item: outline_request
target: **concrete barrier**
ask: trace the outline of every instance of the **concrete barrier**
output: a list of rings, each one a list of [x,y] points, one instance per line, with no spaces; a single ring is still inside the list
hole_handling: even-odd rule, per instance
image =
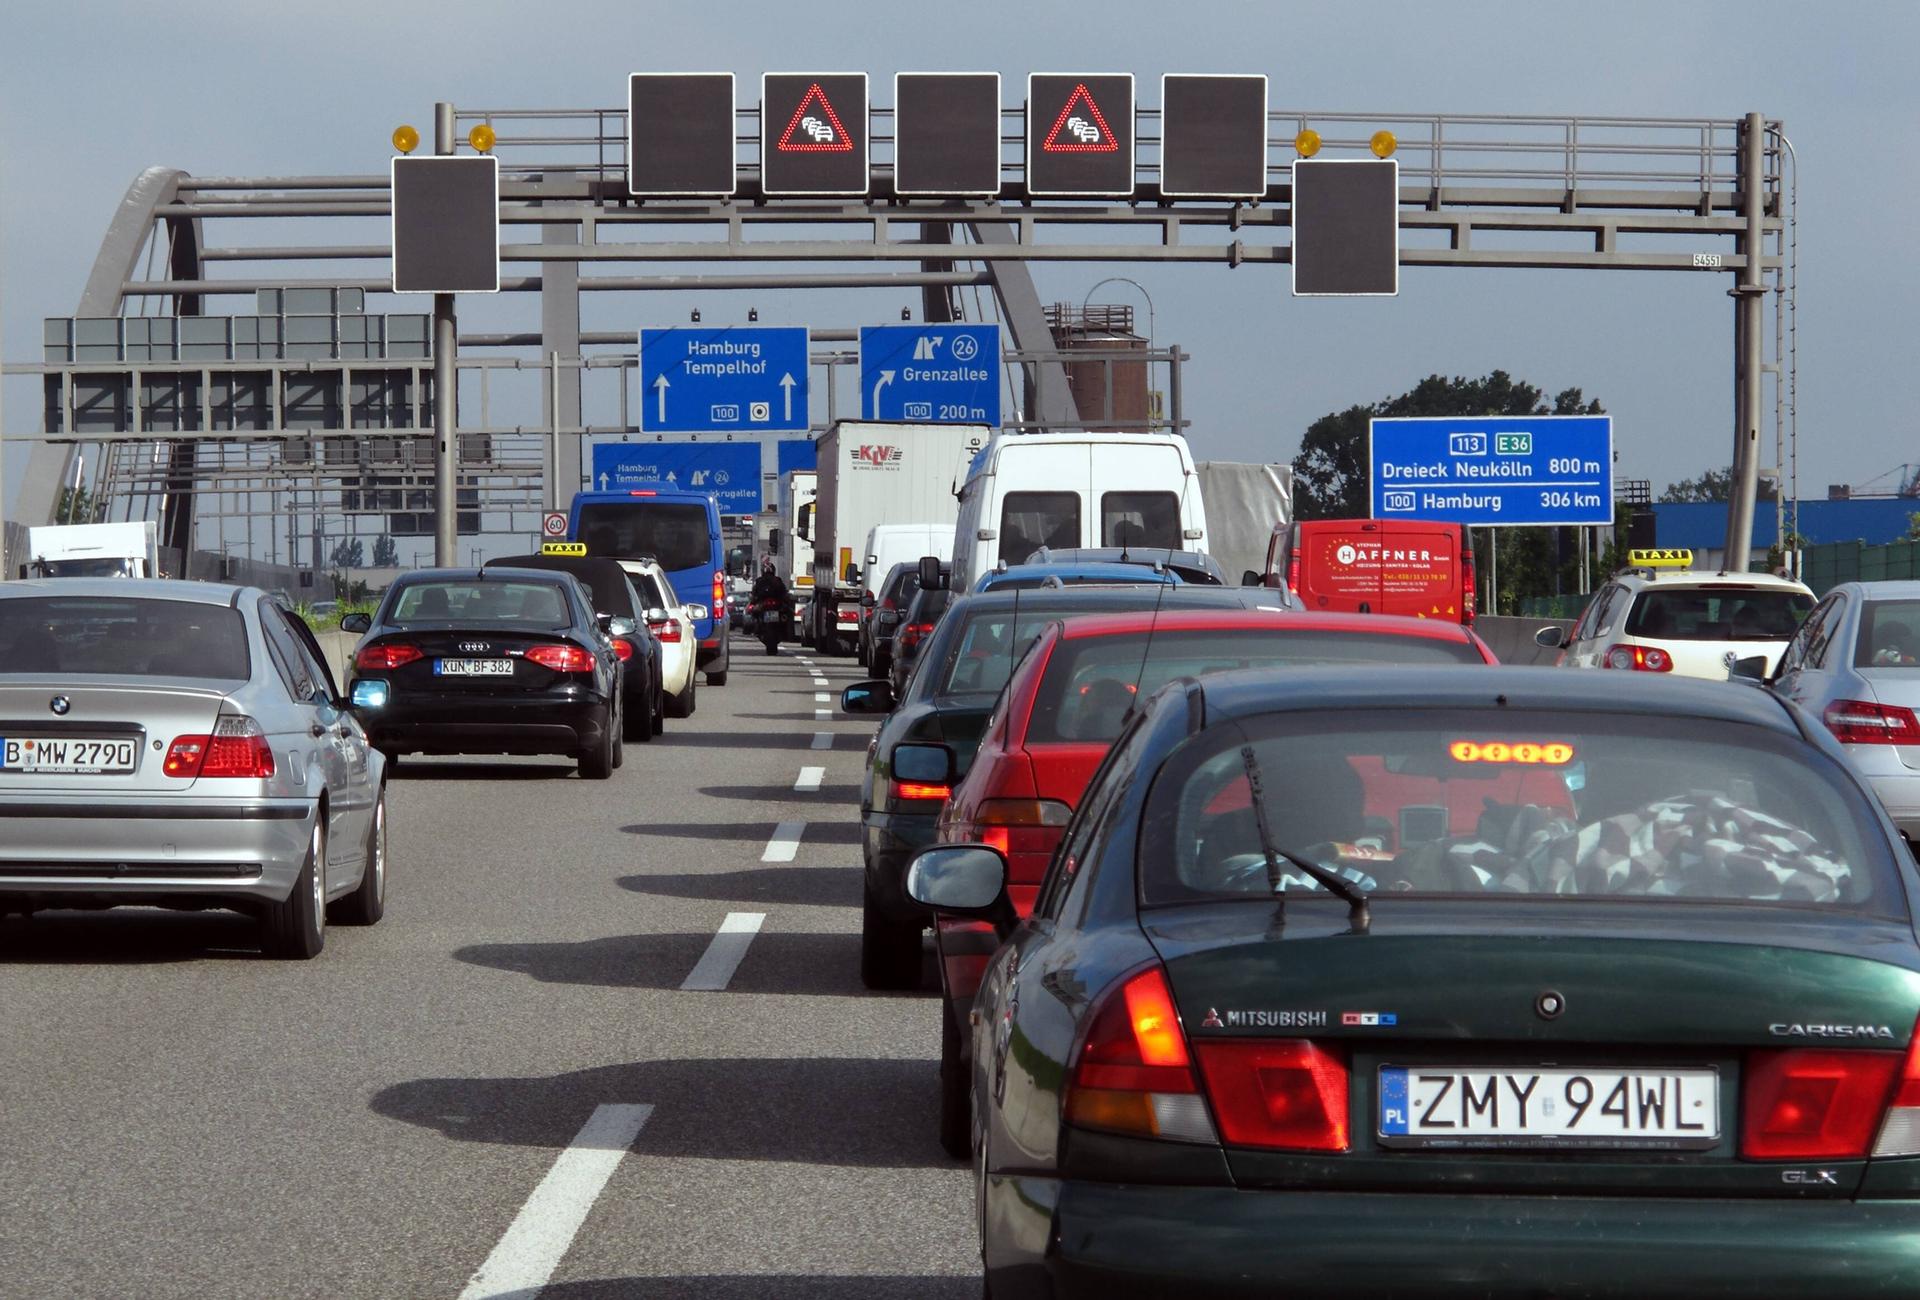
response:
[[[1503,616],[1480,616],[1475,620],[1474,629],[1489,646],[1502,664],[1552,666],[1559,652],[1540,647],[1534,640],[1535,633],[1543,627],[1556,626],[1565,629],[1572,627],[1573,620]]]

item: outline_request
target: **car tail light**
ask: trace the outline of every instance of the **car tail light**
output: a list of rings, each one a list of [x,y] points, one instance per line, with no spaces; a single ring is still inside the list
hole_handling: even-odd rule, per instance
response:
[[[1064,1110],[1066,1122],[1080,1127],[1184,1141],[1216,1142],[1216,1133],[1193,1073],[1182,1028],[1162,970],[1152,965],[1106,993],[1091,1014],[1066,1095]]]
[[[1920,720],[1910,708],[1857,700],[1839,700],[1827,705],[1823,715],[1824,723],[1839,741],[1850,744],[1879,744],[1920,745]]]
[[[1791,1049],[1750,1054],[1744,1074],[1741,1145],[1741,1156],[1752,1159],[1833,1159],[1865,1157],[1903,1063],[1903,1053],[1865,1050]]]
[[[933,624],[923,622],[907,624],[896,632],[896,645],[903,650],[911,648],[932,631]]]
[[[623,637],[612,638],[613,647],[618,658],[623,663],[631,660],[635,649],[631,641]]]
[[[1603,668],[1664,673],[1672,670],[1673,662],[1669,652],[1659,647],[1634,644],[1617,644],[1610,646],[1602,661]]]
[[[531,646],[525,652],[525,658],[529,661],[557,672],[569,673],[593,671],[594,663],[593,656],[580,646],[570,643],[556,643]]]
[[[892,798],[895,802],[908,801],[945,801],[951,794],[951,786],[947,784],[903,781],[895,779],[891,783]]]
[[[660,622],[649,624],[650,628],[655,634],[657,639],[664,644],[678,644],[682,638],[682,625],[679,620],[670,618]]]
[[[1041,799],[988,799],[981,802],[972,827],[962,839],[988,844],[1007,856],[1017,853],[1051,853],[1071,817],[1072,809],[1062,801]]]
[[[1477,565],[1475,553],[1469,545],[1461,548],[1461,592],[1460,596],[1462,617],[1463,625],[1473,625],[1476,615]]]
[[[1199,1066],[1217,1114],[1223,1139],[1230,1145],[1292,1150],[1346,1151],[1350,1144],[1348,1097],[1350,1076],[1344,1050],[1308,1040],[1220,1040],[1198,1044]]]
[[[1286,584],[1289,591],[1298,594],[1300,577],[1301,563],[1299,554],[1297,552],[1289,557],[1286,576]]]
[[[384,642],[362,647],[355,656],[356,668],[379,671],[391,671],[423,658],[423,652],[416,646],[403,642]]]
[[[725,573],[719,569],[713,572],[712,583],[712,596],[711,607],[715,618],[720,617],[726,606],[727,595]]]
[[[840,623],[857,623],[859,616],[858,606],[841,606],[836,609],[836,621]]]
[[[1872,1152],[1876,1156],[1903,1156],[1920,1154],[1920,1024],[1916,1024],[1894,1094],[1889,1104]]]
[[[171,743],[163,764],[164,775],[187,779],[204,778],[271,778],[275,771],[273,756],[266,736],[256,721],[244,715],[223,715],[217,719],[214,733],[176,737]]]
[[[634,497],[652,497],[657,495],[656,490],[629,490],[629,496]]]

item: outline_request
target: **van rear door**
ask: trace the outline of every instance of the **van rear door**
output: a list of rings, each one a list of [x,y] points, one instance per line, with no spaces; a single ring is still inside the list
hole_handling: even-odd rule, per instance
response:
[[[1380,524],[1379,561],[1380,598],[1373,612],[1461,621],[1459,564],[1461,531],[1459,525],[1397,520]]]
[[[1382,597],[1380,558],[1381,524],[1366,520],[1325,520],[1301,522],[1294,552],[1299,564],[1299,595],[1308,610],[1336,612],[1380,612]]]
[[[995,507],[989,527],[998,528],[996,559],[1019,565],[1038,548],[1070,549],[1089,544],[1083,540],[1088,528],[1088,491],[1090,480],[1091,447],[1084,443],[1059,444],[1037,441],[1027,445],[1015,440],[1001,447],[995,468]]]
[[[1188,477],[1178,448],[1168,443],[1117,439],[1092,445],[1090,516],[1083,545],[1098,547],[1126,546],[1186,549],[1185,521],[1196,513],[1198,488]]]

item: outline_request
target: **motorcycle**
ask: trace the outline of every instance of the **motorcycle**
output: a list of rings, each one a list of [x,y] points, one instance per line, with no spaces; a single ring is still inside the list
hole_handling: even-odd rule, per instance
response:
[[[789,620],[782,602],[776,599],[763,599],[754,605],[753,610],[757,634],[764,645],[768,655],[777,654],[780,642],[784,639]]]

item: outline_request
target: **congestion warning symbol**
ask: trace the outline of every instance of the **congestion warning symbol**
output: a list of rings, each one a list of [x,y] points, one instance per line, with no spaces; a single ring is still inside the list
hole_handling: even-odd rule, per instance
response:
[[[809,86],[777,144],[778,151],[794,153],[852,152],[854,144],[821,86],[816,82]]]
[[[1074,88],[1042,145],[1043,151],[1054,153],[1113,153],[1119,151],[1119,142],[1085,83],[1078,83]]]

